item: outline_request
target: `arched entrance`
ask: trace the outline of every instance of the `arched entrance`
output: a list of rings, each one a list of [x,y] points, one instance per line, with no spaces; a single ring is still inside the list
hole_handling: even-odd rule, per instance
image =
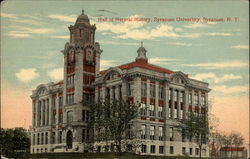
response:
[[[67,137],[66,135],[67,139],[66,138],[67,147],[68,149],[72,149],[73,135],[71,130],[70,129],[67,133]]]

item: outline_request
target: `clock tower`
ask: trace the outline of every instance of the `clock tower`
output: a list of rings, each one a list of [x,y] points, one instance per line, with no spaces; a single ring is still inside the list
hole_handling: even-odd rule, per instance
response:
[[[74,25],[69,26],[70,36],[70,41],[65,44],[64,50],[61,51],[64,55],[64,86],[63,90],[64,116],[65,130],[66,128],[65,135],[67,139],[67,132],[70,130],[74,135],[74,131],[82,131],[86,129],[85,135],[90,132],[84,127],[85,123],[89,120],[89,107],[94,101],[94,87],[92,87],[92,84],[95,80],[95,76],[99,73],[100,67],[100,55],[102,51],[100,47],[99,43],[95,42],[95,32],[96,28],[95,25],[91,25],[88,16],[84,14],[83,10],[81,15],[79,15]],[[83,138],[80,134],[80,136],[76,136],[73,140],[73,144],[75,144],[83,142]]]

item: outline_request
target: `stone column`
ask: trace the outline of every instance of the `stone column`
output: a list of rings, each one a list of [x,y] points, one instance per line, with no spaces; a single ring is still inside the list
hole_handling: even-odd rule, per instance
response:
[[[180,91],[182,90],[178,90],[177,93],[177,119],[178,119],[182,118],[180,116],[180,110],[181,112],[180,108],[181,110],[180,106],[181,108],[180,101],[180,97],[182,92]]]
[[[136,77],[134,80],[133,91],[134,103],[138,102],[141,103],[141,78],[140,77]]]
[[[174,90],[172,87],[171,92],[171,117],[174,118]]]
[[[48,100],[49,100],[49,107],[48,105],[49,113],[49,119],[48,124],[51,125],[52,123],[52,108],[53,110],[52,105],[52,97],[51,94]]]
[[[201,91],[198,91],[198,102],[199,112],[198,113],[202,112],[201,111]]]
[[[166,82],[165,85],[165,106],[163,108],[163,112],[165,115],[164,114],[165,118],[165,119],[169,119],[169,86]]]
[[[116,100],[120,100],[119,97],[119,86],[118,84],[115,88],[115,96]]]
[[[127,84],[126,80],[122,80],[122,98],[125,102],[127,99]]]
[[[59,98],[58,97],[56,101],[55,99],[55,103],[56,115],[56,119],[55,117],[56,122],[55,122],[57,126],[59,122],[59,101],[58,103]]]
[[[188,100],[189,96],[189,92],[186,88],[184,95],[184,99],[183,104],[184,104],[183,111],[183,118],[186,119],[189,105],[189,98]]]
[[[192,112],[194,112],[195,108],[195,94],[193,89],[192,91]]]
[[[205,107],[208,111],[209,105],[211,103],[208,103],[208,93],[205,93]]]
[[[113,87],[112,85],[110,88],[109,86],[110,90],[109,88],[110,92],[110,101],[111,101],[115,100],[113,98],[113,92],[114,94],[113,90],[114,92]]]
[[[39,113],[38,115],[39,111],[39,101],[37,98],[36,102],[35,107],[36,105],[36,112],[35,125],[37,127],[39,123]]]
[[[156,81],[155,86],[155,116],[158,117],[158,112],[159,100],[158,102],[159,98],[159,83],[160,82]]]
[[[150,100],[150,81],[148,78],[146,82],[147,82],[147,89],[146,93],[147,91],[146,100],[146,115],[149,116],[149,112]]]
[[[43,103],[44,103],[42,99],[41,101],[41,115],[40,126],[43,126],[43,113],[44,115],[43,108]]]
[[[105,93],[106,90],[106,86],[102,85],[102,86],[100,90],[100,98],[101,100],[105,100],[105,96],[106,92]]]
[[[32,139],[35,141],[34,145],[37,145],[37,133],[34,132],[33,134],[35,135],[35,139]]]
[[[45,125],[47,126],[48,125],[47,122],[47,116],[48,116],[47,112],[48,106],[47,99],[45,99]]]

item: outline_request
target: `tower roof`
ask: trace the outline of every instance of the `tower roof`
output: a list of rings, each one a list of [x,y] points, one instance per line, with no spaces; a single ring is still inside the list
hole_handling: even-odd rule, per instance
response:
[[[141,42],[141,47],[138,48],[137,52],[138,54],[136,58],[136,62],[138,60],[142,60],[146,62],[147,62],[148,58],[147,60],[146,54],[147,50],[143,47],[143,42]]]
[[[77,21],[76,19],[76,24],[82,24],[80,23],[90,24],[89,21],[89,20],[88,16],[84,14],[84,10],[82,10],[82,14],[78,16]]]

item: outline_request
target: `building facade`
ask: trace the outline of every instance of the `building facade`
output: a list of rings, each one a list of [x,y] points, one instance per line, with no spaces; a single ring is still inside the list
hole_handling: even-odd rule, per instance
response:
[[[187,139],[186,136],[178,131],[179,121],[186,118],[188,112],[201,113],[206,113],[208,108],[208,93],[210,90],[207,83],[189,78],[187,74],[172,71],[149,63],[146,54],[146,50],[142,44],[137,51],[137,56],[133,62],[100,71],[100,56],[102,52],[99,43],[95,42],[95,25],[91,25],[87,16],[83,12],[77,19],[74,25],[69,27],[70,35],[70,42],[66,43],[63,50],[61,51],[64,57],[64,79],[56,83],[40,84],[31,94],[32,104],[31,151],[31,153],[58,152],[83,152],[88,151],[89,139],[94,132],[88,129],[89,113],[89,106],[100,98],[121,99],[130,102],[140,102],[141,106],[139,112],[139,117],[133,121],[133,129],[138,131],[138,136],[143,142],[140,149],[140,154],[165,155],[180,155],[199,156],[199,148],[192,139]],[[208,147],[202,150],[202,156],[209,156]],[[99,144],[98,151],[105,151]]]

